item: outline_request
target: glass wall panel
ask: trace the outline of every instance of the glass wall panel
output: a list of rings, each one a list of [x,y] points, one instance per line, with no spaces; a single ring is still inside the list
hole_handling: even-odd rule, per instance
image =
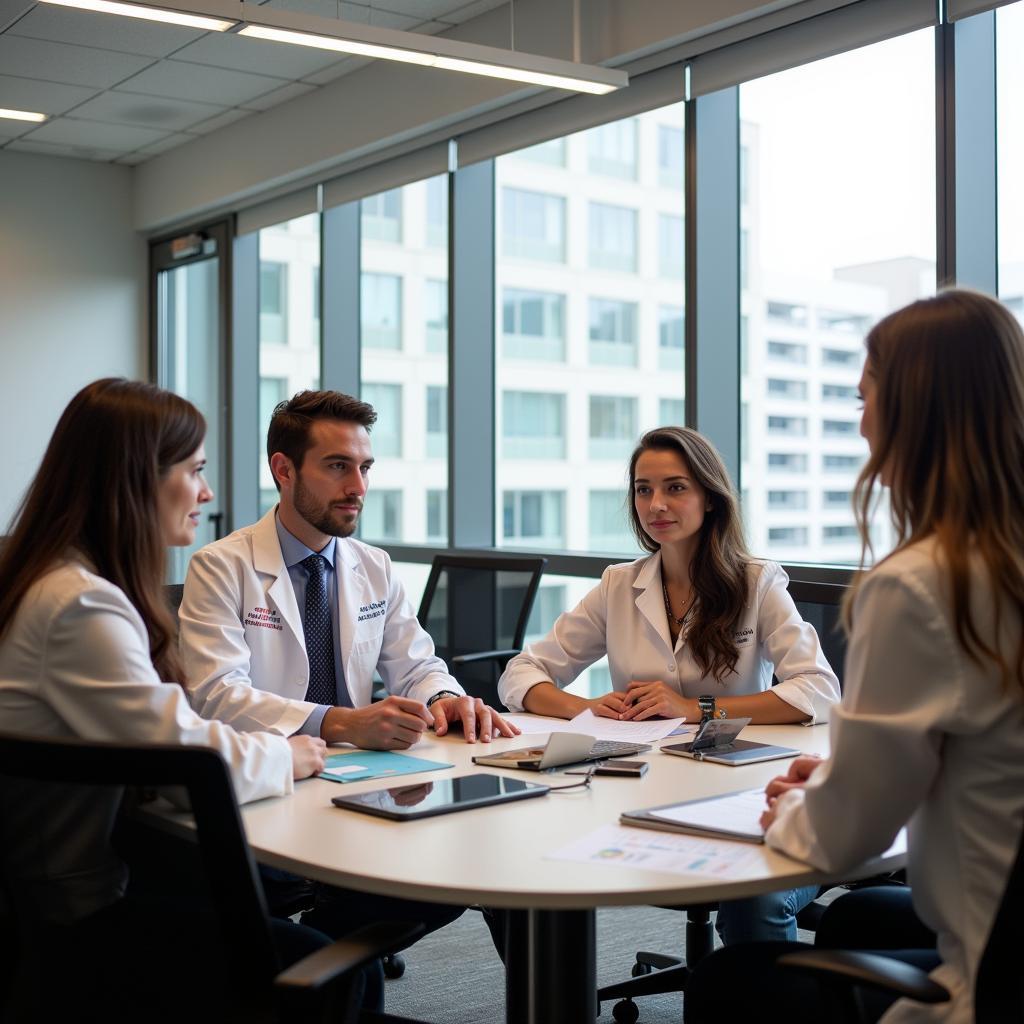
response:
[[[998,239],[998,284],[1000,297],[1014,312],[1024,323],[1024,189],[1020,186],[1024,178],[1024,62],[1020,59],[1024,51],[1024,3],[1019,2],[996,10]]]
[[[277,502],[277,493],[265,455],[266,431],[275,405],[302,390],[320,388],[320,220],[316,213],[259,230],[260,273],[259,278],[259,415],[260,433],[255,442],[260,469],[259,500],[261,515]]]
[[[500,157],[496,162],[496,304],[497,544],[636,554],[622,511],[626,461],[640,433],[666,420],[682,423],[684,394],[683,165],[684,105],[676,104]]]
[[[359,533],[364,540],[446,544],[448,321],[448,182],[446,174],[364,199],[361,203],[361,397],[375,406],[379,417],[371,433],[375,461]]]
[[[741,299],[743,321],[741,483],[749,539],[755,554],[784,560],[856,563],[861,552],[849,506],[837,496],[849,494],[868,451],[859,433],[858,389],[865,331],[887,312],[935,291],[935,148],[934,33],[928,29],[741,85],[740,90],[741,214],[745,270]],[[874,527],[877,556],[891,545],[886,511],[880,508]]]

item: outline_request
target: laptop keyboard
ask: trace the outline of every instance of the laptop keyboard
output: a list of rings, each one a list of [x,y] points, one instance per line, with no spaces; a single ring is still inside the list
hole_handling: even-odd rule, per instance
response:
[[[607,740],[597,740],[591,748],[589,756],[599,758],[612,757],[644,752],[651,749],[650,745]]]

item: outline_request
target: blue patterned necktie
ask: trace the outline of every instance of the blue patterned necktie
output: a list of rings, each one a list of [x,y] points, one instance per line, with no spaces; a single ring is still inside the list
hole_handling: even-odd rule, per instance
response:
[[[301,562],[308,575],[305,600],[304,638],[309,664],[309,684],[305,700],[321,705],[335,705],[337,696],[331,615],[326,584],[326,560],[320,554],[312,554]]]

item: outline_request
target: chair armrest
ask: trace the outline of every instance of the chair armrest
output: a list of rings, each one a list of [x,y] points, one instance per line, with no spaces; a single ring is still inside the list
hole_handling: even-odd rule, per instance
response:
[[[817,949],[784,954],[775,962],[780,966],[818,975],[827,975],[833,982],[844,978],[851,984],[887,991],[926,1004],[948,1002],[950,993],[942,986],[932,980],[926,972],[912,965],[882,955],[844,950]]]
[[[362,967],[379,957],[409,944],[425,932],[423,924],[386,923],[365,926],[302,959],[279,973],[274,980],[275,986],[286,991],[300,990],[310,992],[320,989],[346,974]]]
[[[453,665],[462,664],[467,664],[487,660],[492,660],[509,659],[522,652],[518,649],[506,649],[502,650],[494,650],[478,652],[451,657],[451,662]]]

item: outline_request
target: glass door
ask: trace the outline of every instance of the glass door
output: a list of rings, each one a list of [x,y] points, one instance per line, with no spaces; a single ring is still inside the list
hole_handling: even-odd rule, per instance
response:
[[[208,462],[207,477],[215,493],[214,500],[204,508],[204,517],[192,547],[170,549],[168,561],[168,583],[182,583],[191,552],[224,535],[227,525],[229,482],[226,428],[226,359],[229,232],[226,222],[154,244],[151,249],[153,363],[158,384],[192,401],[207,420],[206,450]]]

